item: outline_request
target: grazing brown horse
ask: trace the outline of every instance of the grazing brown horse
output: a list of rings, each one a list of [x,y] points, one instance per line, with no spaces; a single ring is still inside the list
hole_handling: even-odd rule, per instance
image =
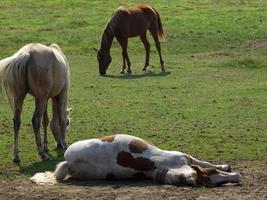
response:
[[[47,105],[48,99],[52,97],[52,119],[50,125],[51,130],[58,145],[64,149],[68,146],[65,140],[66,129],[69,122],[67,106],[68,93],[70,81],[69,74],[69,65],[61,49],[57,44],[53,44],[48,47],[44,45],[36,43],[32,43],[23,47],[13,55],[0,61],[0,89],[3,82],[10,104],[14,112],[14,116],[13,120],[14,126],[14,146],[13,151],[14,155],[13,162],[18,163],[20,162],[18,145],[18,135],[21,122],[20,117],[24,99],[27,93],[31,94],[35,99],[35,110],[32,119],[32,123],[39,155],[44,160],[50,159],[47,146],[47,128],[48,124]],[[40,131],[41,119],[43,119],[44,139],[43,146],[41,140]]]
[[[121,46],[122,50],[123,62],[121,72],[123,75],[126,68],[126,62],[127,64],[127,73],[131,75],[131,63],[127,51],[128,42],[128,38],[131,37],[139,36],[144,45],[146,52],[146,56],[145,65],[142,71],[146,71],[146,69],[149,65],[149,56],[150,46],[146,34],[148,29],[152,35],[156,45],[157,50],[159,55],[161,67],[161,71],[164,72],[164,63],[162,58],[159,37],[162,38],[164,37],[164,33],[159,13],[152,7],[144,4],[141,4],[127,9],[123,7],[119,7],[108,22],[102,35],[100,49],[97,50],[97,57],[99,64],[99,71],[100,75],[105,75],[108,67],[111,61],[110,50],[114,36]]]

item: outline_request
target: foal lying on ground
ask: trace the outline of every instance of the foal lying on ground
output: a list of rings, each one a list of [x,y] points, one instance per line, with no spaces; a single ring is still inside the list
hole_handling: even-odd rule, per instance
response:
[[[119,134],[100,138],[102,139],[93,139],[75,142],[66,150],[65,155],[66,161],[59,163],[54,173],[55,176],[58,181],[63,181],[68,175],[77,179],[117,179],[140,178],[149,178],[158,183],[165,184],[179,185],[179,184],[192,186],[201,185],[206,185],[217,186],[226,183],[241,183],[241,177],[239,173],[229,172],[230,168],[229,165],[214,165],[207,162],[200,161],[186,154],[175,151],[169,151],[161,150],[158,148],[140,138],[128,135]],[[32,181],[39,182],[33,176]]]

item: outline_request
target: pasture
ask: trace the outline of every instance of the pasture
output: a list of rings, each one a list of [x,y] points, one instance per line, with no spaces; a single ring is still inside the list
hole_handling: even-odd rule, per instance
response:
[[[190,1],[182,0],[173,1],[161,0],[144,1],[155,7],[160,13],[166,38],[161,44],[163,58],[166,66],[166,74],[160,74],[159,60],[153,40],[148,33],[151,49],[150,67],[147,74],[142,73],[145,57],[145,51],[138,37],[129,40],[128,52],[132,63],[132,76],[118,74],[122,63],[120,46],[115,40],[111,50],[112,62],[108,70],[108,76],[102,78],[98,74],[98,65],[94,48],[99,47],[100,37],[106,23],[115,9],[121,5],[132,5],[141,1],[129,0],[118,0],[110,1],[94,0],[90,1],[82,0],[71,1],[65,0],[22,0],[16,1],[2,0],[0,4],[0,59],[9,56],[27,43],[40,42],[45,44],[58,43],[70,62],[71,80],[69,107],[74,107],[71,125],[68,131],[67,140],[70,144],[78,140],[118,133],[127,133],[146,139],[162,149],[182,151],[201,159],[219,163],[230,163],[235,171],[240,171],[243,177],[243,186],[227,186],[220,188],[191,188],[156,185],[148,181],[105,182],[101,181],[75,182],[53,186],[38,186],[30,182],[29,178],[36,172],[54,170],[56,164],[63,159],[63,154],[55,149],[55,143],[49,130],[49,148],[53,161],[41,162],[37,155],[35,142],[31,121],[34,105],[33,98],[28,95],[24,103],[19,141],[21,165],[12,164],[13,129],[12,112],[5,97],[0,99],[0,199],[84,199],[88,198],[95,199],[178,199],[216,198],[231,199],[265,199],[267,194],[267,66],[267,2],[262,0],[194,0]],[[51,103],[48,108],[51,114]]]

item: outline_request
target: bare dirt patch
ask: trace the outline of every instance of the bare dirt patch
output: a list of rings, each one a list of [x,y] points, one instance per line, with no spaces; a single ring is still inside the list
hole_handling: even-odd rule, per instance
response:
[[[267,48],[267,40],[259,40],[261,41],[256,41],[250,44],[249,47],[257,49],[266,48]]]
[[[243,186],[227,185],[221,187],[215,188],[197,187],[199,188],[183,187],[179,187],[167,185],[157,185],[148,180],[142,181],[85,181],[87,182],[70,181],[52,186],[39,186],[31,182],[28,178],[19,177],[13,180],[7,179],[9,180],[1,179],[0,182],[0,199],[55,199],[53,200],[62,199],[108,199],[106,200],[115,199],[151,199],[155,200],[170,199],[240,199],[267,199],[267,171],[264,169],[243,168],[239,170],[243,177]]]

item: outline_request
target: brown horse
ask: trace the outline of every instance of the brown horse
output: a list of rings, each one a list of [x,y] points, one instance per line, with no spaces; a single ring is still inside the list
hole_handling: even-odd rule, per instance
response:
[[[149,56],[150,46],[146,34],[148,29],[152,35],[156,45],[157,50],[159,55],[161,67],[161,71],[164,72],[164,63],[162,58],[159,37],[162,38],[164,37],[164,33],[159,13],[152,7],[144,4],[141,4],[127,9],[123,7],[119,7],[108,22],[102,35],[100,49],[95,49],[97,52],[97,57],[99,64],[99,71],[100,75],[105,75],[108,67],[111,61],[110,50],[114,36],[121,46],[122,50],[123,62],[121,72],[123,75],[126,68],[126,62],[127,64],[127,73],[131,75],[131,63],[127,51],[128,42],[128,38],[131,37],[139,36],[144,45],[146,52],[145,67],[144,65],[143,71],[146,71],[146,69],[149,65]]]
[[[48,99],[52,97],[52,119],[50,125],[51,130],[58,145],[64,149],[68,146],[65,140],[66,129],[69,123],[67,104],[68,94],[70,81],[69,76],[69,65],[61,49],[57,44],[53,44],[48,47],[44,45],[36,43],[32,43],[25,46],[13,55],[0,61],[0,88],[2,83],[4,84],[10,104],[14,112],[14,116],[13,120],[14,126],[14,146],[13,150],[14,156],[13,160],[16,164],[20,162],[18,144],[18,135],[21,122],[20,117],[24,99],[27,93],[31,94],[35,99],[35,110],[32,119],[32,123],[39,155],[44,160],[50,159],[47,146],[47,128],[48,124],[47,105]],[[41,140],[40,131],[41,119],[43,119],[44,137],[43,146]]]

